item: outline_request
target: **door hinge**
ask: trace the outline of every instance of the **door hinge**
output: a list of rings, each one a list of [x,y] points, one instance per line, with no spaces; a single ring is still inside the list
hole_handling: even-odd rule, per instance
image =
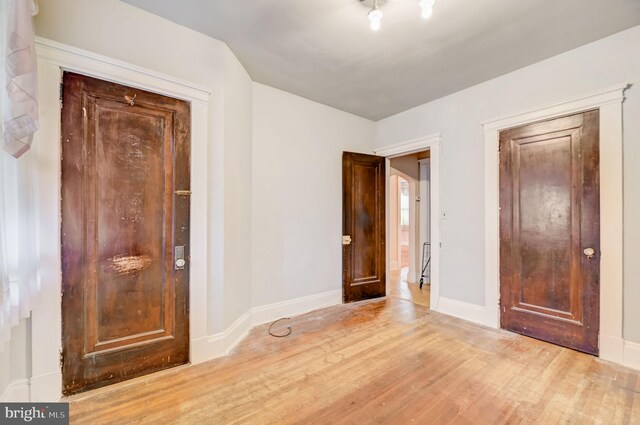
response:
[[[59,358],[59,366],[62,368],[64,364],[64,351],[62,348],[59,353],[60,357]]]
[[[59,99],[61,104],[63,103],[64,89],[64,83],[62,82],[60,82],[59,91]]]

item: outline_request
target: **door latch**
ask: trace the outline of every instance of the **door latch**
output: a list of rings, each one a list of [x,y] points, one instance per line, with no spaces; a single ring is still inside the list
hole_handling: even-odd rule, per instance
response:
[[[175,249],[175,270],[184,270],[186,263],[184,256],[184,246],[176,246]]]

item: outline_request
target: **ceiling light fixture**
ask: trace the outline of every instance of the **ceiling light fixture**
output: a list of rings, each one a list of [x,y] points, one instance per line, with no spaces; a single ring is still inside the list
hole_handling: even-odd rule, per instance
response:
[[[374,0],[372,2],[368,0],[365,4],[369,4],[373,3],[372,9],[368,13],[368,19],[370,23],[371,30],[378,31],[381,27],[381,21],[383,17],[383,13],[379,7],[379,3],[385,3],[385,0]],[[435,0],[418,0],[418,3],[421,10],[421,14],[422,18],[426,20],[432,16]],[[365,2],[365,0],[360,0],[360,2]]]
[[[381,21],[383,16],[383,12],[379,8],[377,0],[375,0],[373,6],[371,10],[368,14],[368,18],[370,22],[370,26],[373,31],[378,31],[381,26]]]

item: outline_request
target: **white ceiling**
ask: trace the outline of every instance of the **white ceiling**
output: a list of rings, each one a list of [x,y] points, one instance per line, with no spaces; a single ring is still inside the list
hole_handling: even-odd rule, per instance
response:
[[[356,0],[125,0],[129,3],[223,41],[232,49],[254,80],[370,119],[377,120],[509,72],[633,26],[640,24],[640,0],[437,0],[432,18],[422,21],[417,0],[388,0],[381,7],[384,13],[381,31],[373,32],[368,28],[367,8]]]

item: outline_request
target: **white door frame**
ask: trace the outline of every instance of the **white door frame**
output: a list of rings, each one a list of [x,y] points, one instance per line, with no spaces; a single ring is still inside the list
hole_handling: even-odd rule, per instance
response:
[[[600,288],[600,334],[599,339],[600,357],[618,363],[624,363],[623,314],[623,135],[622,104],[624,100],[624,91],[629,85],[625,83],[590,95],[522,113],[483,122],[485,147],[485,307],[490,318],[490,326],[500,328],[499,296],[500,292],[499,267],[499,131],[533,122],[595,109],[600,110],[600,215],[601,237]]]
[[[419,190],[420,204],[418,222],[420,227],[419,232],[419,239],[418,244],[421,261],[420,275],[418,278],[419,280],[422,273],[422,255],[423,243],[430,242],[430,231],[429,227],[430,209],[430,158],[426,158],[418,160],[419,166]],[[429,211],[428,217],[425,216],[425,211]]]
[[[40,116],[40,130],[36,133],[33,147],[37,160],[36,203],[40,289],[32,313],[32,331],[31,340],[32,374],[30,381],[30,401],[57,401],[62,395],[62,375],[59,362],[62,338],[61,327],[61,241],[60,232],[61,206],[60,202],[61,184],[60,176],[61,164],[61,112],[59,93],[63,71],[71,71],[189,101],[191,105],[191,176],[202,176],[207,174],[208,115],[210,98],[213,90],[175,79],[162,74],[46,39],[37,38],[36,47],[39,65],[38,69]],[[208,194],[207,179],[191,177],[191,186],[190,243],[191,249],[189,293],[190,307],[190,362],[197,363],[208,360],[206,351],[198,341],[207,336],[207,230],[209,221],[207,199]]]
[[[396,157],[402,156],[426,150],[430,150],[431,171],[431,188],[430,223],[432,250],[430,306],[431,310],[437,310],[438,306],[440,287],[439,273],[440,265],[440,209],[439,186],[440,144],[441,136],[439,133],[404,142],[387,147],[374,150],[375,154],[381,156],[386,157],[386,174],[385,178],[386,184],[386,236],[387,254],[389,251],[389,231],[390,227],[389,218],[389,204],[388,193],[390,170],[390,159]],[[387,273],[386,286],[388,291],[390,287],[389,282],[389,273]],[[390,270],[389,254],[387,259],[386,270]]]
[[[388,220],[390,224],[389,229],[389,248],[386,253],[390,254],[393,250],[393,246],[390,239],[392,235],[394,235],[396,244],[395,255],[395,261],[392,260],[393,256],[389,258],[390,270],[400,270],[401,248],[399,241],[400,235],[400,229],[399,204],[398,206],[399,198],[399,175],[391,175],[388,187],[389,189],[387,196],[390,203],[389,216]],[[392,195],[395,195],[396,199],[396,205],[398,211],[395,212],[395,221],[392,221],[392,216],[391,205],[394,205],[392,201]]]
[[[416,282],[415,278],[417,269],[416,253],[415,249],[417,243],[415,233],[417,222],[416,206],[415,203],[417,192],[418,181],[403,172],[396,170],[396,176],[405,180],[409,186],[409,230],[408,234],[409,238],[409,262],[407,280],[414,283]],[[398,184],[397,190],[398,200],[398,207],[396,229],[398,240],[397,252],[398,258],[398,270],[402,270],[401,263],[401,246],[400,242],[401,226],[401,214],[400,189],[399,180],[397,180]],[[390,204],[390,193],[386,197],[386,203]],[[393,248],[389,244],[389,249],[387,249],[387,254]],[[387,229],[391,229],[393,222],[388,225]],[[390,266],[387,270],[391,270]]]

